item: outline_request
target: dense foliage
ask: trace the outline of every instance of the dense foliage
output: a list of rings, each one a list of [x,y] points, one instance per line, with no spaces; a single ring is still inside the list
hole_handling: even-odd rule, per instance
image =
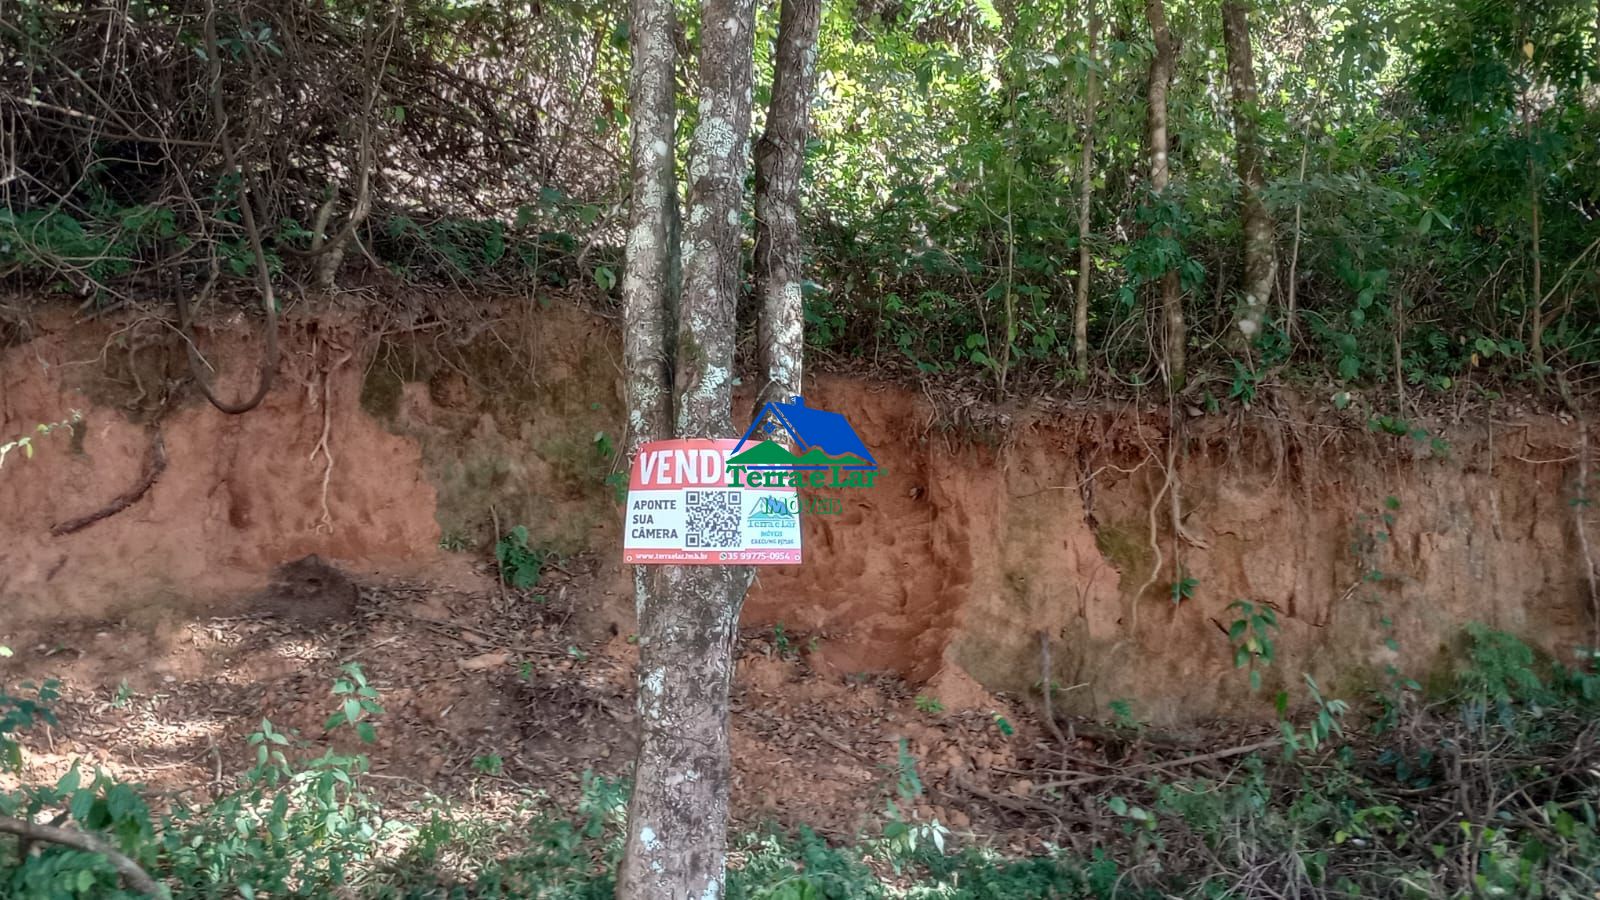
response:
[[[1153,195],[1144,157],[1151,32],[1139,3],[839,0],[826,6],[819,50],[820,87],[805,182],[811,270],[807,341],[831,354],[905,362],[922,371],[1029,372],[1062,379],[1092,373],[1137,386],[1159,378],[1154,284],[1178,271],[1199,391],[1249,398],[1258,382],[1297,371],[1388,399],[1527,378],[1586,391],[1596,374],[1600,222],[1600,18],[1589,4],[1563,0],[1271,0],[1250,11],[1258,108],[1233,108],[1216,0],[1166,4],[1177,53],[1169,105],[1172,187]],[[0,52],[19,63],[0,71],[0,274],[14,284],[56,286],[102,304],[143,301],[230,280],[243,293],[260,267],[281,283],[317,286],[326,259],[348,280],[379,266],[403,280],[506,289],[579,280],[609,292],[617,283],[627,129],[625,12],[622,4],[237,0],[91,5],[39,0],[0,3]],[[1277,260],[1276,289],[1262,329],[1247,342],[1237,336],[1242,271],[1236,133],[1254,125]],[[1071,357],[1080,188],[1090,196],[1088,357]],[[762,8],[757,85],[769,85],[776,7]],[[253,261],[238,197],[254,203],[266,253]],[[681,4],[682,48],[699,40],[693,4]],[[696,111],[682,109],[681,153]],[[1080,153],[1091,130],[1096,138],[1087,171]]]

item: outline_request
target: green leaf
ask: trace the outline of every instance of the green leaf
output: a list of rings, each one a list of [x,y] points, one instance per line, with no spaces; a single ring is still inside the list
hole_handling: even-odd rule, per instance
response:
[[[993,0],[974,0],[974,4],[983,22],[991,29],[998,31],[1002,28],[1002,21]]]

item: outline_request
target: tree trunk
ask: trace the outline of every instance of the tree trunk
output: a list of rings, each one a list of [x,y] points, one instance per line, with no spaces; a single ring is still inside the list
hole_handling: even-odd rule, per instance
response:
[[[1277,266],[1274,245],[1274,225],[1262,199],[1264,184],[1262,157],[1258,136],[1258,99],[1252,58],[1248,0],[1225,0],[1222,5],[1223,32],[1236,133],[1238,175],[1241,181],[1240,214],[1243,233],[1244,275],[1243,283],[1244,306],[1239,315],[1237,327],[1247,343],[1260,333],[1263,317],[1274,287]]]
[[[673,219],[676,205],[675,138],[675,52],[672,38],[675,17],[672,0],[630,0],[632,63],[630,81],[631,204],[622,287],[626,392],[630,411],[628,448],[631,455],[642,443],[671,436],[671,377],[669,336],[672,328],[676,246]]]
[[[1146,0],[1146,12],[1156,47],[1149,67],[1147,139],[1151,188],[1159,202],[1170,181],[1167,98],[1174,67],[1175,51],[1165,18],[1163,0]],[[1186,324],[1183,311],[1178,270],[1172,268],[1162,276],[1160,286],[1164,323],[1166,374],[1169,390],[1175,392],[1182,389],[1185,379]]]
[[[1080,172],[1078,247],[1078,268],[1074,314],[1074,360],[1080,373],[1086,376],[1089,370],[1087,327],[1092,260],[1089,245],[1094,168],[1095,119],[1098,97],[1097,62],[1095,58],[1100,20],[1098,10],[1091,9],[1089,15],[1088,40],[1088,53],[1091,63],[1087,76]]]
[[[661,566],[637,575],[640,647],[639,701],[640,737],[625,849],[616,895],[627,900],[713,900],[723,893],[730,778],[728,696],[738,617],[750,576],[747,566]],[[730,437],[736,301],[740,280],[741,203],[750,123],[754,17],[753,0],[703,0],[701,38],[699,120],[692,139],[687,210],[681,250],[683,284],[678,313],[674,387],[677,437]],[[653,101],[671,98],[671,5],[660,0],[634,0],[635,89]],[[649,427],[649,414],[666,404],[647,391],[632,405],[633,380],[651,380],[643,372],[655,362],[642,354],[628,358],[642,369],[629,375],[631,412],[641,432]],[[671,205],[645,197],[664,211],[662,228],[631,230],[628,251],[647,247],[670,226]],[[634,132],[635,191],[641,187],[640,164],[648,165],[659,133]],[[630,341],[655,341],[655,337],[630,335]],[[653,251],[638,256],[660,259]]]
[[[1531,302],[1532,316],[1530,346],[1536,377],[1542,387],[1544,383],[1546,364],[1543,340],[1545,325],[1543,305],[1541,227],[1541,204],[1537,175],[1530,157],[1531,271],[1532,283]]]
[[[782,0],[771,99],[764,132],[755,148],[755,207],[756,225],[754,281],[761,308],[758,330],[762,370],[767,380],[758,394],[757,409],[767,400],[786,400],[801,393],[803,312],[801,281],[802,257],[799,192],[809,128],[809,114],[816,78],[817,42],[820,27],[821,0]]]
[[[1528,90],[1524,89],[1519,99],[1520,103],[1524,139],[1527,144],[1527,166],[1530,212],[1530,247],[1532,290],[1529,302],[1531,311],[1531,331],[1529,344],[1536,378],[1541,390],[1545,385],[1546,362],[1542,336],[1546,326],[1543,307],[1541,227],[1541,199],[1540,176],[1535,160],[1535,137],[1533,103]],[[1530,64],[1532,51],[1525,51],[1524,68]]]

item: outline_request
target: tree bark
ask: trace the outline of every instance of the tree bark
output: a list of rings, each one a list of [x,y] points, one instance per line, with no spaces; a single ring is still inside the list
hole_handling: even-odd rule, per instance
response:
[[[1174,66],[1175,50],[1166,21],[1163,0],[1146,0],[1146,14],[1153,33],[1155,51],[1151,58],[1147,91],[1147,146],[1151,187],[1157,201],[1163,197],[1170,180],[1167,99]],[[1164,323],[1163,339],[1167,381],[1170,391],[1180,391],[1185,381],[1186,323],[1183,311],[1178,270],[1172,269],[1163,274],[1160,285]]]
[[[726,437],[732,433],[732,399],[736,301],[741,278],[741,203],[747,159],[753,73],[753,0],[702,0],[699,119],[691,143],[687,202],[682,244],[683,290],[679,320],[675,386],[678,437]]]
[[[660,566],[637,572],[640,641],[639,704],[640,733],[625,851],[616,896],[630,900],[714,900],[723,894],[730,780],[728,697],[739,611],[750,579],[747,566]],[[687,215],[682,228],[682,295],[679,301],[673,385],[677,437],[731,437],[736,300],[740,281],[741,202],[750,125],[754,18],[753,0],[703,0],[699,117],[691,145]],[[635,90],[666,82],[651,99],[671,98],[671,5],[660,0],[634,0],[633,41],[648,40],[647,48],[635,47]],[[643,434],[666,402],[642,386],[656,378],[641,349],[628,359],[642,368],[630,373],[631,422]],[[630,232],[629,252],[653,261],[661,258],[652,243],[670,227],[671,204],[655,201],[651,209],[665,208],[662,228]],[[657,136],[635,130],[635,159],[648,161],[643,140]],[[652,341],[654,337],[629,335],[631,341]],[[633,397],[634,378],[640,383],[640,396]]]
[[[1097,62],[1095,58],[1100,20],[1098,10],[1091,9],[1089,14],[1088,47],[1090,66],[1087,77],[1080,170],[1078,241],[1078,269],[1074,313],[1074,361],[1080,373],[1087,375],[1089,368],[1087,333],[1088,311],[1092,261],[1089,245],[1094,168],[1095,119],[1098,99]]]
[[[817,45],[821,14],[821,0],[782,0],[771,98],[763,134],[755,147],[755,229],[754,284],[761,306],[758,334],[762,368],[766,381],[758,393],[757,410],[767,400],[787,400],[802,392],[803,342],[802,250],[800,227],[800,185],[809,130],[810,109],[816,78]]]
[[[671,373],[669,336],[672,331],[676,246],[673,220],[676,207],[675,132],[675,15],[672,0],[630,0],[630,35],[632,54],[630,85],[631,202],[622,288],[626,390],[630,413],[628,449],[631,456],[642,443],[671,436]]]
[[[1263,317],[1274,287],[1277,266],[1274,244],[1274,224],[1262,198],[1264,183],[1262,156],[1258,135],[1258,97],[1253,67],[1248,0],[1225,0],[1222,5],[1223,31],[1233,115],[1235,121],[1238,174],[1241,182],[1240,215],[1243,234],[1244,276],[1243,283],[1244,307],[1238,316],[1237,327],[1247,343],[1260,333]]]

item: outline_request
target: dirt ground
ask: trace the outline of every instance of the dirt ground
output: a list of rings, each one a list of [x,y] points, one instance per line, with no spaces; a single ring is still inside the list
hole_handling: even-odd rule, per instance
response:
[[[313,557],[280,567],[271,585],[251,598],[244,613],[218,618],[154,612],[113,621],[29,625],[0,632],[15,656],[0,661],[0,675],[11,688],[24,680],[61,679],[60,726],[38,730],[28,739],[28,780],[55,779],[77,760],[147,786],[151,793],[220,789],[255,760],[247,739],[265,717],[280,731],[297,733],[314,756],[330,745],[369,754],[378,795],[395,806],[434,794],[489,814],[535,791],[570,809],[585,771],[616,777],[628,771],[634,738],[632,635],[580,636],[574,622],[600,586],[585,558],[565,560],[531,592],[504,590],[460,555],[426,581],[356,581]],[[1037,815],[1004,807],[1005,797],[1027,794],[1025,775],[1051,746],[1023,702],[986,694],[973,683],[945,686],[946,695],[962,695],[961,711],[942,709],[895,676],[825,675],[808,662],[827,637],[766,629],[745,632],[733,695],[734,812],[737,826],[803,825],[840,840],[877,829],[895,784],[902,739],[928,791],[915,813],[1019,852],[1038,848]],[[375,745],[327,735],[322,726],[338,705],[329,690],[342,664],[358,661],[382,697]]]

